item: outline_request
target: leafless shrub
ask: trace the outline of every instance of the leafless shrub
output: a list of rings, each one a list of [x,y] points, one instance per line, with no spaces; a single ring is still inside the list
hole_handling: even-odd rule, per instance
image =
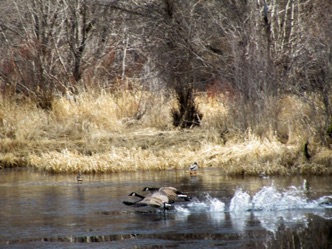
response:
[[[17,92],[35,99],[42,108],[50,108],[54,91],[66,92],[71,89],[98,87],[112,92],[132,89],[129,82],[140,82],[142,90],[162,92],[169,96],[175,93],[178,102],[176,108],[172,110],[173,124],[185,128],[198,125],[204,116],[195,100],[196,93],[207,91],[209,95],[228,94],[228,99],[232,113],[232,119],[228,119],[228,127],[233,126],[243,133],[249,129],[258,134],[279,132],[278,110],[273,104],[287,95],[297,95],[318,115],[324,115],[324,122],[309,119],[302,121],[300,126],[293,125],[293,129],[310,129],[324,140],[331,125],[332,110],[331,97],[332,74],[331,47],[330,41],[332,37],[330,12],[331,2],[327,0],[321,1],[238,1],[192,1],[158,0],[126,1],[68,1],[7,0],[0,3],[0,33],[2,58],[0,62],[0,81],[3,94],[13,94]]]

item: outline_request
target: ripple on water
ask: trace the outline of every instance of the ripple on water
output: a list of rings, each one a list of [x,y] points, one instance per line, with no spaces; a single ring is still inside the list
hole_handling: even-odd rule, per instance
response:
[[[2,197],[0,201],[1,206],[0,247],[5,246],[9,248],[90,248],[92,242],[94,248],[153,247],[172,247],[181,248],[196,247],[206,248],[210,247],[245,248],[250,246],[281,242],[296,236],[296,240],[306,244],[308,233],[313,238],[316,230],[325,231],[315,237],[320,238],[324,234],[324,238],[315,243],[329,241],[327,234],[331,229],[332,199],[330,195],[319,195],[317,191],[312,195],[308,195],[301,183],[296,187],[284,184],[265,186],[255,179],[243,180],[241,184],[234,180],[231,185],[225,184],[226,178],[208,177],[214,173],[208,171],[204,174],[197,176],[197,181],[193,182],[187,174],[178,177],[173,173],[167,178],[167,172],[162,172],[159,176],[146,174],[137,176],[129,174],[122,180],[120,174],[115,177],[111,175],[100,178],[93,176],[86,178],[83,184],[77,185],[75,177],[61,176],[38,176],[16,179],[16,174],[12,181],[3,176],[0,186]],[[133,189],[141,189],[146,185],[153,185],[162,181],[164,186],[170,185],[181,186],[181,190],[194,196],[191,202],[182,202],[174,204],[174,208],[165,213],[155,209],[137,209],[125,206],[121,203]],[[330,181],[325,180],[326,184],[319,190],[330,194]],[[255,189],[249,189],[250,181],[254,181]],[[310,191],[315,191],[315,183],[312,181]],[[277,248],[283,248],[282,244]]]

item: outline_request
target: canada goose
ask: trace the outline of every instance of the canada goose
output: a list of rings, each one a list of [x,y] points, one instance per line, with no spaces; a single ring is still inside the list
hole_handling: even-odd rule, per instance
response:
[[[137,207],[141,207],[148,206],[156,208],[163,208],[164,212],[168,207],[172,207],[171,206],[169,203],[169,199],[166,195],[161,192],[155,192],[150,194],[145,197],[136,193],[137,192],[133,192],[128,196],[136,196],[142,199],[140,201],[134,202],[123,201],[124,204],[130,206]]]
[[[158,192],[160,192],[166,195],[169,199],[170,203],[173,203],[181,198],[186,201],[190,201],[191,197],[190,197],[186,195],[180,191],[173,187],[162,187],[158,188],[152,187],[146,187],[142,190],[145,191],[149,191],[153,193]]]
[[[190,169],[190,174],[197,174],[198,167],[198,163],[196,162],[194,162],[191,166],[190,164],[189,171]]]
[[[81,172],[79,172],[77,176],[77,182],[81,184],[83,181],[83,175],[82,177]]]

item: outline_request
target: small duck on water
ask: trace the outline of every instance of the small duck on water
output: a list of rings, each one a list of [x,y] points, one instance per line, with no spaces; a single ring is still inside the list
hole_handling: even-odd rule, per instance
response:
[[[79,172],[77,176],[77,183],[82,184],[83,180],[83,175],[82,177],[81,172]]]
[[[190,166],[189,168],[190,172],[191,175],[196,175],[197,173],[198,168],[198,164],[199,163],[195,162],[191,165]]]

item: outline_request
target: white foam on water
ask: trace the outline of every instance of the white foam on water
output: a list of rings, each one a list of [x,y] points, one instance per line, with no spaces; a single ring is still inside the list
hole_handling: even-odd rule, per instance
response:
[[[224,203],[217,198],[213,198],[208,193],[203,200],[193,199],[190,203],[185,206],[187,207],[179,206],[175,206],[175,210],[178,212],[182,213],[186,212],[197,212],[202,211],[207,212],[224,212],[225,210],[225,203]]]
[[[194,213],[206,212],[210,214],[211,219],[217,222],[223,222],[225,218],[225,212],[229,211],[233,225],[238,230],[244,229],[247,219],[253,211],[255,216],[260,221],[262,226],[267,230],[273,232],[277,229],[280,223],[286,224],[301,224],[306,227],[308,220],[307,213],[310,212],[325,218],[325,208],[332,208],[332,196],[324,196],[314,200],[309,200],[306,195],[306,191],[302,186],[298,187],[292,186],[286,189],[277,189],[273,184],[270,186],[264,186],[256,193],[252,195],[242,189],[237,189],[234,194],[230,202],[229,209],[220,199],[212,197],[207,193],[202,199],[194,199],[184,205],[178,205],[174,207],[179,216],[187,217]]]
[[[175,206],[176,213],[177,212],[183,214],[190,214],[190,210],[187,208],[180,206]]]
[[[272,211],[285,210],[299,209],[310,208],[310,204],[307,199],[302,190],[295,187],[291,187],[290,189],[283,191],[278,191],[273,185],[268,187],[264,187],[257,193],[253,196],[252,201],[252,205],[254,210],[268,210]]]
[[[209,211],[214,212],[224,212],[225,210],[225,203],[224,203],[218,199],[217,198],[213,198],[209,195],[207,195],[206,198],[206,202],[207,202],[209,207]]]
[[[332,195],[328,196],[323,196],[314,201],[314,203],[315,203],[321,207],[330,209],[331,207],[332,209]]]
[[[325,219],[332,219],[330,215],[324,211],[328,208],[332,208],[332,196],[323,196],[315,200],[309,200],[306,194],[306,190],[302,186],[296,187],[292,186],[286,189],[277,189],[273,184],[270,186],[264,186],[256,193],[251,195],[246,191],[242,189],[237,189],[230,201],[229,209],[220,199],[212,197],[207,193],[201,200],[196,198],[189,202],[175,206],[178,219],[187,219],[190,215],[203,212],[208,214],[211,220],[215,223],[219,224],[224,222],[228,212],[232,222],[232,228],[241,232],[247,227],[247,221],[253,214],[264,229],[275,234],[282,223],[287,228],[294,226],[308,227],[308,212],[319,216]]]
[[[322,197],[317,200],[311,201],[306,197],[305,192],[301,187],[298,188],[293,186],[287,189],[282,190],[278,190],[273,186],[264,186],[262,189],[252,196],[251,196],[246,192],[241,189],[237,189],[230,203],[230,212],[257,211],[272,211],[313,209],[322,208],[321,202],[322,203],[327,199]],[[332,200],[331,202],[331,208],[332,206]]]
[[[251,208],[250,198],[251,200],[251,198],[249,194],[241,189],[237,189],[235,193],[233,198],[231,200],[229,210],[231,212],[241,212],[246,211]]]
[[[257,193],[252,195],[241,189],[237,189],[230,203],[229,211],[232,218],[233,223],[238,230],[241,230],[245,225],[245,219],[242,219],[243,216],[252,212],[255,212],[255,217],[259,220],[262,227],[271,232],[275,233],[281,223],[288,227],[301,225],[305,228],[308,224],[308,218],[307,213],[309,212],[324,217],[325,212],[324,211],[327,206],[332,208],[332,196],[325,196],[321,197],[316,200],[309,200],[306,195],[306,190],[302,186],[298,187],[292,186],[286,189],[279,190],[273,185],[262,187]]]

